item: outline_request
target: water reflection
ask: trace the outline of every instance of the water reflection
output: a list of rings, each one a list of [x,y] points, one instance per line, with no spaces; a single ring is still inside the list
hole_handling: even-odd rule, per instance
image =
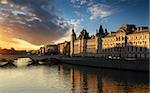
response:
[[[62,65],[60,65],[59,68],[59,75],[60,73],[63,78],[63,75],[65,76],[65,73],[70,71],[70,80],[72,84],[72,93],[149,93],[149,77],[148,73],[139,72],[121,71],[117,70],[103,69],[99,69],[91,68],[76,66],[66,65],[68,66]],[[62,74],[63,72],[64,74]]]
[[[30,65],[32,63],[32,59],[28,58],[19,58],[15,60],[14,60],[13,64],[17,66],[18,67],[22,67]]]
[[[100,69],[85,67],[76,66],[68,65],[56,65],[54,66],[32,66],[21,68],[0,68],[0,78],[1,76],[0,83],[0,93],[149,93],[149,82],[148,73],[138,72],[120,71],[116,70],[104,69]]]

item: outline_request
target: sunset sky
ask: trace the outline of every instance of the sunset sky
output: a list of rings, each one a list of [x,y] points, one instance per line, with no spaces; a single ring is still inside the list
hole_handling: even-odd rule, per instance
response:
[[[56,43],[65,41],[70,39],[70,33],[73,26],[78,34],[84,27],[90,34],[95,34],[96,29],[98,29],[100,24],[105,28],[107,28],[109,32],[117,30],[122,24],[134,24],[138,26],[149,26],[149,0],[0,0],[0,47],[3,48],[9,48],[13,47],[16,49],[38,49],[41,45]]]

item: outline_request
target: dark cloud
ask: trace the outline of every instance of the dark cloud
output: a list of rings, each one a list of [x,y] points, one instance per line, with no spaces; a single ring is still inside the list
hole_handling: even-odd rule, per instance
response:
[[[69,30],[70,26],[65,19],[60,17],[56,15],[56,11],[57,11],[54,6],[54,1],[52,0],[8,0],[7,4],[0,4],[0,9],[1,7],[0,13],[0,17],[2,17],[2,19],[0,19],[0,25],[2,25],[6,27],[12,28],[11,32],[15,33],[12,35],[16,38],[19,38],[35,44],[41,44],[50,43],[54,40],[56,40],[60,38],[65,35],[65,33]],[[9,34],[8,32],[7,34]]]

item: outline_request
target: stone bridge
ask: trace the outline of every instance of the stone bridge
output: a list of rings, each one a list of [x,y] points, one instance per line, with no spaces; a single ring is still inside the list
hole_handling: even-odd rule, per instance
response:
[[[0,55],[0,59],[13,60],[19,58],[24,58],[25,57],[30,58],[34,60],[40,60],[48,58],[51,58],[60,59],[60,56],[55,55],[55,56],[46,55],[42,56],[34,55]]]

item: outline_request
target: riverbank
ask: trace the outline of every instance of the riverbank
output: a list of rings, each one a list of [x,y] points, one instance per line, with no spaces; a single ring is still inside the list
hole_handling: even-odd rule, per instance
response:
[[[26,57],[30,58],[35,61],[43,60],[44,59],[51,60],[51,61],[55,59],[61,63],[70,64],[77,65],[88,66],[100,68],[107,68],[116,69],[125,70],[142,71],[147,71],[148,73],[149,69],[149,60],[132,60],[128,61],[130,60],[118,59],[107,59],[95,57],[76,57],[62,56],[56,55],[52,56],[46,55],[48,56],[43,55],[45,56],[31,55],[2,55],[1,54],[0,59],[13,60],[20,57]]]
[[[105,68],[118,69],[125,70],[140,71],[149,71],[149,60],[129,60],[131,61],[127,60],[123,60],[111,59],[106,59],[91,57],[92,58],[86,57],[62,57],[61,60],[62,63],[72,64],[76,65],[89,66],[101,68]]]

